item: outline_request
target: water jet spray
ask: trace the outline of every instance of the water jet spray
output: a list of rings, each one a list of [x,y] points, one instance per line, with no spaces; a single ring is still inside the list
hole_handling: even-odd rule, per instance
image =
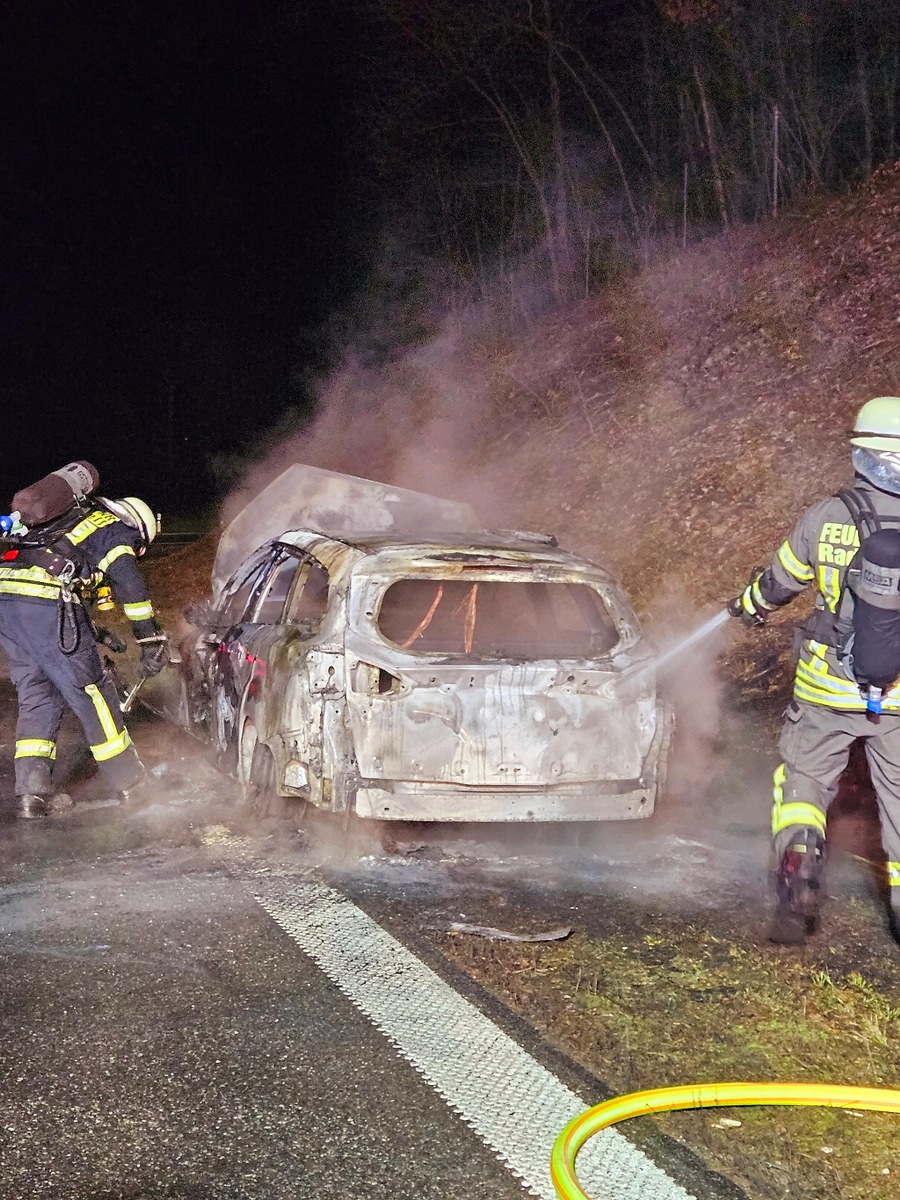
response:
[[[624,671],[615,682],[616,691],[624,683],[637,683],[651,673],[658,674],[671,661],[699,642],[707,638],[728,621],[730,615],[727,610],[723,609],[662,654],[649,660],[638,663]]]

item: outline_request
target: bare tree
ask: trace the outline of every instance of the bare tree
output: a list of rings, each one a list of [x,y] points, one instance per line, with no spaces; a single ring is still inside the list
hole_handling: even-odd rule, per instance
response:
[[[590,290],[595,271],[614,244],[665,234],[685,242],[697,231],[757,217],[806,194],[857,179],[897,153],[900,94],[900,4],[895,0],[637,0],[613,10],[597,0],[358,0],[379,28],[369,63],[371,159],[386,215],[395,214],[422,250],[451,264],[453,304],[484,291],[494,271],[508,276],[507,294],[523,307],[522,270],[544,274],[557,303]]]

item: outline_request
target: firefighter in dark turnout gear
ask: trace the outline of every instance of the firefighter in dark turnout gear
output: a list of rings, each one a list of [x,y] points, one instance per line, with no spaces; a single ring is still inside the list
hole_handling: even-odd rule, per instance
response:
[[[52,773],[57,735],[66,705],[74,712],[83,727],[92,756],[112,790],[126,793],[144,780],[145,772],[125,726],[118,691],[101,664],[94,628],[82,602],[82,593],[103,578],[128,619],[141,652],[141,674],[155,675],[168,661],[166,639],[159,627],[136,560],[157,534],[158,519],[144,502],[132,497],[120,501],[92,500],[52,524],[40,537],[24,537],[20,548],[9,550],[0,563],[0,640],[18,696],[15,760],[15,788],[22,817],[44,816],[53,803]]]
[[[900,397],[879,397],[861,407],[851,437],[854,486],[819,501],[805,512],[766,568],[755,571],[743,593],[728,604],[729,611],[748,625],[762,625],[769,613],[789,602],[810,584],[816,588],[815,611],[804,627],[792,696],[778,746],[783,760],[774,773],[772,829],[776,870],[776,911],[768,934],[771,941],[799,945],[816,928],[824,885],[827,813],[855,740],[863,741],[878,805],[895,923],[900,923],[900,685],[900,544]],[[865,556],[881,564],[872,568]]]

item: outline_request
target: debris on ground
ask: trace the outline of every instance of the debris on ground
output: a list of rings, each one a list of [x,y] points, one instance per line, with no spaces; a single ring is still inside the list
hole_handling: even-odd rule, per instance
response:
[[[537,942],[563,940],[573,932],[572,927],[561,927],[544,932],[520,934],[486,926],[452,922],[448,927],[448,932],[456,934],[467,934],[484,937],[490,940],[502,940],[516,942]]]

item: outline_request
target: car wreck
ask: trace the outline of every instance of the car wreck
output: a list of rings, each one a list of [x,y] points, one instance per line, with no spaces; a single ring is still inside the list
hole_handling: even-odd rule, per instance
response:
[[[353,477],[294,464],[261,492],[225,529],[218,545],[210,596],[189,608],[190,631],[180,647],[181,659],[148,688],[149,704],[214,746],[245,787],[326,810],[370,819],[435,822],[596,821],[650,816],[664,779],[671,728],[670,710],[657,694],[651,654],[624,592],[608,572],[559,547],[551,535],[485,530],[469,506]]]

